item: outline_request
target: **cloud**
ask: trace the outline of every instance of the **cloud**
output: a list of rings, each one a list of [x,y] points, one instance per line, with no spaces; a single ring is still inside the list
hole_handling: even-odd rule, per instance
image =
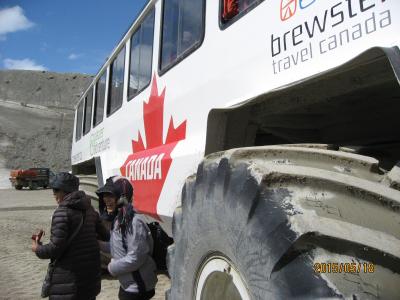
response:
[[[48,69],[42,65],[38,65],[34,60],[28,58],[20,60],[16,60],[8,58],[7,58],[3,60],[4,66],[6,69],[23,70],[37,70],[41,71],[46,70]]]
[[[71,53],[68,57],[69,60],[75,60],[81,57],[82,55],[83,54],[79,54]]]
[[[15,6],[13,7],[0,10],[0,41],[6,39],[6,34],[14,32],[21,30],[25,30],[30,28],[35,25],[34,23],[29,20],[25,17],[23,9],[19,6]]]

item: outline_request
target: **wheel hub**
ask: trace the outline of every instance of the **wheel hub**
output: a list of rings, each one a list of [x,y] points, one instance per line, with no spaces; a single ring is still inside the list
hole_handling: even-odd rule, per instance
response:
[[[212,256],[206,260],[202,265],[196,281],[195,291],[195,295],[194,299],[199,300],[250,300],[250,298],[247,287],[236,268],[234,266],[229,260],[221,256]]]

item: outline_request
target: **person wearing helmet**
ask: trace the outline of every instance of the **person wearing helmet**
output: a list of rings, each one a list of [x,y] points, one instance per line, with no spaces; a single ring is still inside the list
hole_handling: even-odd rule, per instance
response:
[[[152,257],[153,241],[150,231],[145,221],[140,214],[135,211],[132,204],[133,189],[130,183],[126,178],[118,176],[107,179],[106,184],[95,193],[103,200],[108,214],[114,217],[111,227],[111,235],[109,243],[101,243],[101,250],[110,252],[112,257],[111,261],[108,265],[108,271],[113,276],[118,277],[120,284],[118,296],[120,300],[132,300],[139,299],[144,300],[151,299],[155,293],[155,286],[157,282],[156,269],[156,265]]]
[[[49,299],[95,299],[100,292],[101,288],[101,279],[99,245],[97,239],[99,238],[105,241],[109,239],[109,233],[101,223],[98,213],[92,207],[89,199],[83,191],[79,191],[79,178],[71,174],[65,172],[61,172],[54,176],[50,182],[50,186],[53,190],[54,197],[58,205],[53,214],[52,218],[50,242],[44,245],[36,238],[32,243],[32,250],[40,259],[49,259],[54,262],[55,260],[54,270],[50,280]]]
[[[110,230],[114,220],[118,212],[118,208],[120,208],[126,204],[128,204],[128,201],[125,195],[129,193],[132,195],[132,186],[129,182],[130,191],[127,190],[124,195],[121,195],[122,190],[118,186],[113,183],[122,177],[114,176],[107,179],[105,185],[97,190],[96,193],[99,198],[99,206],[100,218],[105,226]]]
[[[124,196],[121,200],[121,194],[119,190],[113,183],[112,179],[116,177],[112,177],[107,180],[105,185],[101,188],[96,191],[99,201],[99,210],[100,218],[103,224],[107,229],[110,232],[114,222],[114,220],[117,215],[118,211],[118,207],[120,207],[125,203],[122,203]],[[109,249],[106,248],[105,252],[101,249],[100,253],[101,263],[101,269],[106,270],[111,259],[111,255]],[[126,200],[126,204],[128,203]]]

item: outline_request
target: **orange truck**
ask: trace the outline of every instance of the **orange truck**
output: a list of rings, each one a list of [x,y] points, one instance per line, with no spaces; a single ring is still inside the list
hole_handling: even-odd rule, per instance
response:
[[[28,187],[32,190],[40,187],[47,188],[49,184],[49,178],[52,172],[47,168],[30,168],[28,169],[21,169],[11,170],[10,175],[10,181],[12,185],[15,189],[20,190],[24,187]]]

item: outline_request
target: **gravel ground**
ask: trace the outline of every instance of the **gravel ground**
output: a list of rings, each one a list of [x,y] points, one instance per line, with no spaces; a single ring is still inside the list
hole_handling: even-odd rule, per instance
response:
[[[36,229],[43,228],[45,232],[49,232],[52,212],[55,208],[55,203],[50,190],[38,190],[34,191],[26,190],[17,191],[8,189],[0,191],[0,234],[1,238],[0,251],[0,264],[1,268],[0,277],[0,299],[40,299],[40,292],[41,286],[46,270],[48,261],[38,259],[31,251],[31,245],[30,236]],[[108,276],[104,276],[102,283],[102,290],[97,299],[103,300],[117,299],[117,294],[119,286],[118,281]],[[152,299],[157,300],[165,299],[164,295],[165,290],[169,288],[170,282],[167,276],[163,275],[159,275],[156,290],[156,296]],[[43,240],[46,244],[49,238],[46,234]]]

